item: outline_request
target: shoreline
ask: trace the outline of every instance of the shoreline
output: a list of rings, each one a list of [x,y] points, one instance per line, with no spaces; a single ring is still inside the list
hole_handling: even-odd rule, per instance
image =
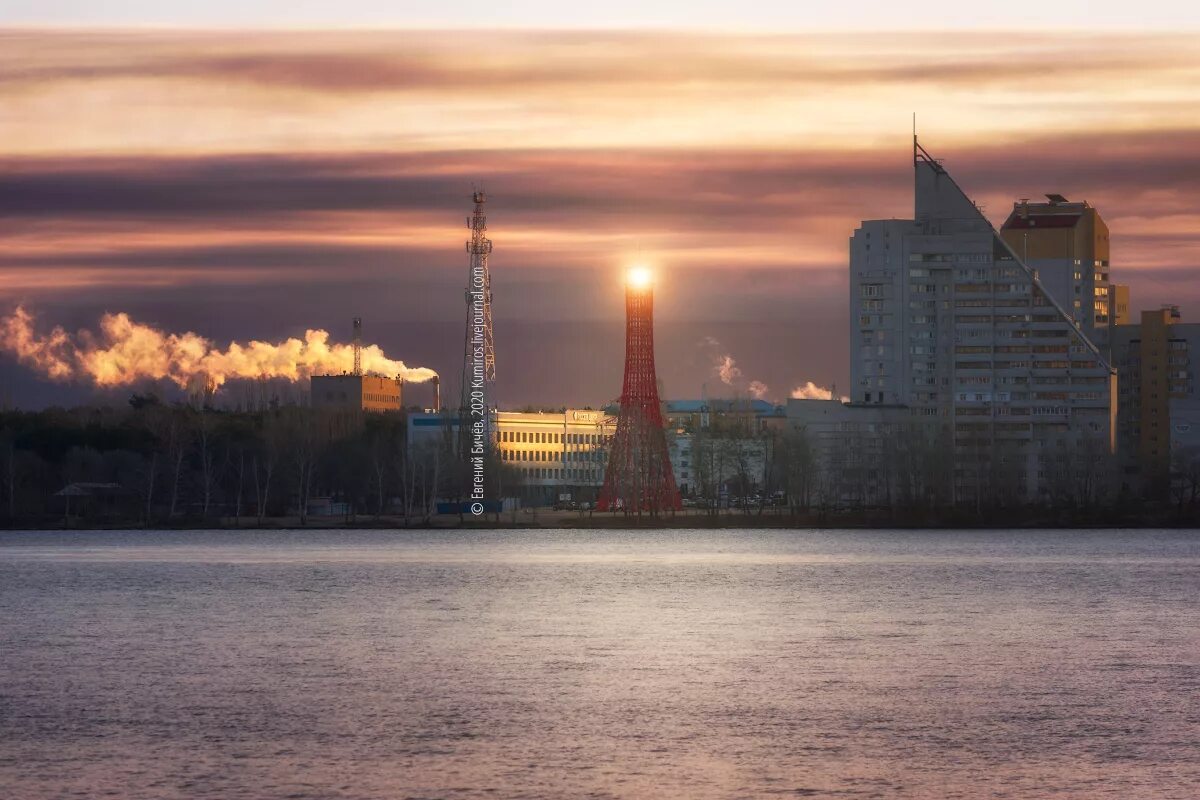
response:
[[[583,530],[643,529],[652,530],[695,529],[881,530],[988,530],[1200,529],[1200,517],[1164,513],[1150,518],[1128,518],[1111,515],[1067,515],[1038,514],[979,517],[975,515],[937,515],[900,517],[890,514],[815,512],[797,515],[776,513],[721,513],[687,512],[664,516],[638,516],[613,513],[596,514],[571,511],[540,510],[535,512],[524,511],[479,519],[454,515],[437,515],[405,524],[402,516],[355,515],[332,517],[310,517],[303,523],[298,516],[268,517],[263,520],[226,518],[159,520],[147,523],[130,520],[89,521],[15,520],[0,527],[0,533],[19,531],[51,531],[78,532],[123,530],[170,531],[226,530],[230,531],[339,530],[423,531],[428,530],[523,530],[550,529]]]

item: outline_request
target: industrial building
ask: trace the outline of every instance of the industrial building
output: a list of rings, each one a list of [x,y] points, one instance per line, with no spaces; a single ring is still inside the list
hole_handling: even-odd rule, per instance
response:
[[[669,400],[665,402],[664,418],[668,429],[683,430],[688,432],[711,428],[719,430],[734,429],[757,432],[762,432],[772,428],[781,429],[786,415],[784,407],[761,399],[753,398],[704,398],[687,400]]]
[[[998,493],[1001,486],[1016,499],[1039,500],[1056,477],[1071,474],[1076,454],[1112,451],[1115,432],[1115,371],[1066,306],[1044,287],[1036,274],[932,156],[914,140],[915,219],[865,220],[850,239],[850,301],[852,404],[867,406],[905,406],[913,417],[927,421],[932,434],[947,435],[954,454],[953,496],[958,500]],[[1089,217],[1096,254],[1107,255],[1107,231],[1096,241],[1102,222],[1094,213]],[[1107,271],[1094,265],[1089,290],[1107,285]],[[1092,304],[1094,325],[1110,315]]]
[[[590,409],[568,409],[561,412],[513,412],[499,411],[495,413],[496,443],[502,462],[521,473],[527,501],[551,503],[566,495],[573,500],[594,500],[596,492],[603,483],[609,445],[616,421],[604,412]]]
[[[604,478],[611,437],[615,426],[614,409],[567,409],[563,411],[514,412],[502,411],[494,412],[495,445],[504,464],[520,474],[521,486],[512,488],[512,494],[521,496],[527,505],[550,505],[565,495],[576,501],[594,501]],[[697,435],[689,429],[671,427],[667,432],[668,451],[675,480],[685,496],[695,496],[702,473],[719,485],[731,480],[740,472],[748,473],[756,483],[761,481],[767,453],[762,437],[755,433],[741,438],[724,436],[725,427],[714,428],[709,436]],[[459,420],[456,415],[414,411],[408,413],[407,426],[410,447],[425,448],[440,446],[449,450],[458,439]],[[682,415],[675,422],[701,421],[701,407],[713,401],[667,401],[664,405]],[[754,408],[765,417],[782,419],[782,408],[756,400]],[[754,423],[754,413],[750,414],[751,427],[761,433],[764,423]],[[709,459],[706,467],[696,463],[699,458]],[[728,401],[716,401],[716,408]]]
[[[1140,324],[1120,325],[1114,328],[1113,350],[1119,373],[1118,439],[1127,475],[1136,476],[1136,483],[1154,495],[1161,495],[1166,489],[1173,468],[1179,469],[1183,460],[1200,461],[1200,382],[1195,377],[1200,362],[1200,323],[1184,323],[1178,306],[1167,306],[1160,309],[1141,312]]]
[[[566,495],[573,500],[594,501],[603,481],[609,443],[614,427],[614,419],[605,412],[591,409],[567,409],[560,412],[530,412],[496,411],[493,418],[494,443],[502,463],[520,476],[520,485],[512,488],[512,495],[519,495],[528,504],[550,505]],[[459,419],[454,415],[412,411],[408,416],[409,448],[451,447],[458,437]]]
[[[339,374],[312,375],[310,397],[313,408],[352,410],[371,412],[389,412],[400,411],[403,407],[404,383],[401,378],[364,374],[362,366],[362,318],[353,319],[353,364],[351,372]],[[440,379],[435,375],[432,379],[435,395],[435,409],[440,406]]]
[[[311,380],[311,401],[314,408],[354,409],[371,412],[400,411],[403,406],[403,380],[369,375],[342,374],[338,375],[314,375]]]

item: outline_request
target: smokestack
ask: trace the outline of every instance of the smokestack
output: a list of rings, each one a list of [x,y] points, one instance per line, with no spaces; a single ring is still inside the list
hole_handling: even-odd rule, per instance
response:
[[[353,375],[362,377],[362,319],[356,316],[353,320]]]
[[[433,409],[435,413],[440,413],[441,409],[440,380],[439,376],[435,375],[431,380],[435,394]]]

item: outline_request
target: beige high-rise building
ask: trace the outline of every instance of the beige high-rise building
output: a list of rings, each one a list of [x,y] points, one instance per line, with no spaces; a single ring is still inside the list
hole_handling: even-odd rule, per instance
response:
[[[1033,270],[1043,288],[1063,307],[1089,338],[1103,349],[1107,348],[1110,327],[1114,324],[1113,286],[1110,280],[1110,252],[1108,227],[1097,210],[1085,201],[1073,202],[1058,194],[1046,194],[1047,202],[1017,201],[1000,231],[1002,238],[1028,268]]]
[[[1141,313],[1140,324],[1118,326],[1114,330],[1114,346],[1120,386],[1119,441],[1124,459],[1152,493],[1160,494],[1165,490],[1173,465],[1181,456],[1200,460],[1200,382],[1196,374],[1200,361],[1200,323],[1182,323],[1182,316],[1177,306],[1166,307]]]

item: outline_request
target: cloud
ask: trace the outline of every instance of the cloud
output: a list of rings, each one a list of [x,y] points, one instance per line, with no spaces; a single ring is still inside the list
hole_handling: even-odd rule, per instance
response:
[[[895,33],[882,46],[878,35],[748,35],[623,31],[441,31],[246,33],[239,34],[177,33],[170,36],[113,32],[84,35],[40,31],[31,36],[3,36],[0,41],[20,56],[0,69],[0,85],[37,85],[59,82],[99,82],[136,79],[207,81],[223,84],[238,83],[313,93],[439,92],[443,93],[532,92],[563,87],[713,87],[843,88],[922,83],[938,86],[1043,84],[1050,74],[1058,86],[1137,72],[1169,71],[1193,43],[1183,34],[1087,34],[1071,37],[1010,34],[1000,41],[992,34]]]
[[[29,30],[0,33],[0,98],[6,109],[7,153],[313,152],[378,149],[409,152],[443,149],[738,148],[778,149],[803,144],[873,150],[889,138],[901,143],[912,109],[923,113],[923,128],[958,144],[1010,141],[1044,133],[1114,130],[1130,133],[1195,125],[1197,59],[1188,34],[1007,34],[750,35],[650,32],[475,31],[305,32],[64,32]]]

